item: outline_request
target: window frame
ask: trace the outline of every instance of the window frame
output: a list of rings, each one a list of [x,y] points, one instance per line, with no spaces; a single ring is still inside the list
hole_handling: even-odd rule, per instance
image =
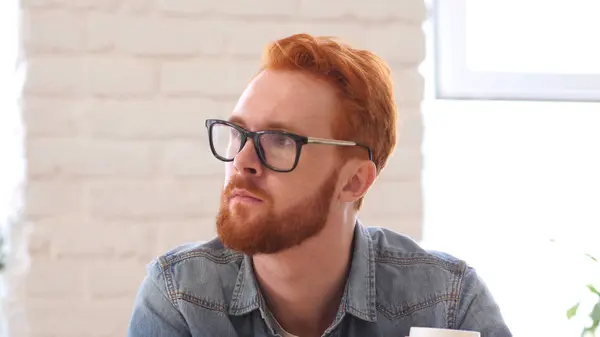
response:
[[[573,101],[600,102],[600,74],[550,74],[483,72],[469,70],[466,63],[466,8],[467,0],[432,0],[432,14],[434,42],[433,50],[435,73],[435,98],[440,99],[517,100],[556,101]]]

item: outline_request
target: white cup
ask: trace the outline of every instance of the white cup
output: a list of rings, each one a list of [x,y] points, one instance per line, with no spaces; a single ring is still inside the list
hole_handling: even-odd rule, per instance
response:
[[[480,333],[474,331],[454,330],[433,328],[417,327],[412,327],[410,331],[409,337],[480,337]]]

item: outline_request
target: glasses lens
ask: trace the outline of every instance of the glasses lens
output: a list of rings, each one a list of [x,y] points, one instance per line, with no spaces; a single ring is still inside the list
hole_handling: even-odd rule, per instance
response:
[[[239,151],[241,146],[241,133],[236,129],[228,125],[216,123],[212,125],[212,144],[215,151],[217,155],[223,159],[228,160],[233,160]]]
[[[293,168],[296,159],[297,145],[295,140],[289,136],[278,132],[268,132],[260,135],[260,145],[266,164],[278,170],[289,170]]]

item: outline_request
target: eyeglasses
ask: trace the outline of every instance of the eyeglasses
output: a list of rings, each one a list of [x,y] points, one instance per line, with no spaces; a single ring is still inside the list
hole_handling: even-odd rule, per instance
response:
[[[255,150],[262,164],[269,169],[278,172],[292,172],[296,167],[300,157],[302,147],[307,144],[316,144],[342,146],[360,146],[368,151],[369,160],[372,160],[372,151],[368,146],[354,142],[301,136],[290,132],[276,130],[272,130],[251,132],[238,125],[227,121],[215,119],[208,119],[205,124],[208,130],[210,147],[213,154],[217,159],[225,162],[229,162],[233,161],[237,154],[242,150],[248,139],[253,140]]]

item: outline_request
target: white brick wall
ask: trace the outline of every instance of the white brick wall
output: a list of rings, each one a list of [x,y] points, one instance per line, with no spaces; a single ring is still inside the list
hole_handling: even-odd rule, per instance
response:
[[[203,122],[206,117],[226,116],[251,75],[255,72],[262,49],[269,40],[300,32],[339,36],[359,46],[372,49],[391,63],[403,127],[400,137],[401,146],[366,200],[363,218],[368,225],[381,225],[419,237],[422,211],[420,176],[422,125],[419,106],[424,83],[416,68],[424,56],[424,39],[420,24],[426,15],[423,0],[324,1],[316,0],[212,1],[186,0],[21,0],[24,17],[23,34],[28,70],[24,91],[23,113],[27,134],[28,185],[26,189],[26,219],[33,227],[29,245],[31,264],[28,274],[13,289],[9,304],[12,336],[124,336],[136,289],[145,272],[144,266],[151,258],[178,243],[211,238],[222,179],[222,165],[209,153]]]

